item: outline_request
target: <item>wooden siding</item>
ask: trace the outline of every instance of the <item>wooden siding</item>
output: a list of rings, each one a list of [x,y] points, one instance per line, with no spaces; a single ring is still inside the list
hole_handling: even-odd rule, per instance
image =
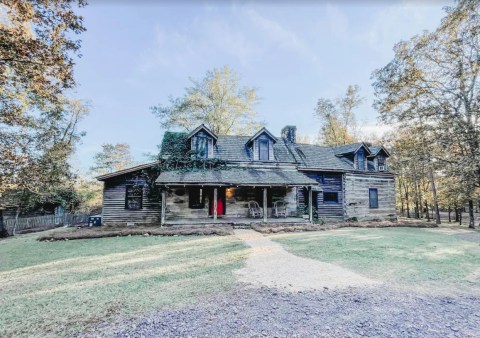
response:
[[[343,204],[344,199],[343,195],[342,178],[342,174],[319,172],[306,172],[307,176],[315,180],[319,183],[321,191],[313,191],[313,207],[317,209],[318,217],[341,217],[344,215]],[[323,192],[334,192],[338,194],[338,203],[332,204],[329,203],[325,204],[323,198]],[[307,199],[306,195],[308,190],[299,187],[298,200],[299,198],[299,205],[301,209],[305,207]]]
[[[106,225],[125,225],[129,222],[133,222],[137,224],[145,224],[158,223],[160,219],[161,208],[160,199],[154,201],[148,197],[147,187],[144,185],[143,194],[142,208],[138,210],[125,209],[126,186],[130,184],[135,184],[139,185],[144,184],[144,180],[135,177],[135,173],[120,176],[105,180],[104,184],[103,195],[102,223]]]
[[[345,176],[345,217],[350,218],[355,217],[360,220],[377,219],[384,219],[396,217],[395,202],[395,183],[393,175],[357,174],[347,173]],[[378,208],[371,209],[369,206],[369,189],[374,188],[378,190]]]

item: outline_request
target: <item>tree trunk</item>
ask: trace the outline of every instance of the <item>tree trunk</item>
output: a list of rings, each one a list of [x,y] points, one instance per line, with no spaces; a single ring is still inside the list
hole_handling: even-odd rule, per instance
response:
[[[433,175],[433,168],[430,168],[430,182],[432,187],[433,201],[433,205],[435,209],[435,224],[439,225],[441,223],[440,220],[440,212],[438,209],[437,186],[436,188],[435,183],[435,178]]]
[[[451,208],[449,205],[448,210],[448,222],[451,223]]]
[[[469,228],[474,229],[475,229],[474,213],[474,209],[473,200],[469,200]]]
[[[459,208],[459,225],[462,225],[462,210],[463,212],[462,208]]]
[[[455,213],[455,222],[459,222],[459,214],[458,207],[456,204],[454,209]]]
[[[415,217],[416,219],[420,219],[420,210],[418,190],[417,182],[414,183],[415,189]]]
[[[404,181],[405,196],[406,202],[407,219],[408,218],[410,218],[409,199],[409,193],[407,185],[406,185]]]
[[[425,212],[427,217],[427,221],[430,222],[430,215],[429,210],[428,203],[429,202],[425,201]]]

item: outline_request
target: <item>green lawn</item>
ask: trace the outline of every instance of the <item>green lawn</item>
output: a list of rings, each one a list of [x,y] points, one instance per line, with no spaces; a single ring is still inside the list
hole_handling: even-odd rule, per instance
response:
[[[29,234],[6,239],[0,241],[0,337],[11,336],[70,336],[96,322],[122,315],[134,315],[151,309],[188,303],[202,295],[229,289],[235,284],[234,270],[242,266],[248,253],[243,243],[232,236],[218,237],[127,237],[51,242],[36,242],[37,234]]]
[[[333,263],[350,269],[365,276],[405,288],[428,292],[480,292],[480,233],[463,230],[441,229],[393,228],[369,229],[350,228],[323,232],[295,233],[270,235],[270,238],[282,244],[284,248],[294,254]]]

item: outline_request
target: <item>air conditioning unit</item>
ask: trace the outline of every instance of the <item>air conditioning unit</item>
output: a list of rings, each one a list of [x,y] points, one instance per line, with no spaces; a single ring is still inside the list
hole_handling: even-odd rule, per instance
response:
[[[379,167],[378,165],[378,170],[381,171],[385,171],[386,170],[386,166],[382,165],[380,165]]]

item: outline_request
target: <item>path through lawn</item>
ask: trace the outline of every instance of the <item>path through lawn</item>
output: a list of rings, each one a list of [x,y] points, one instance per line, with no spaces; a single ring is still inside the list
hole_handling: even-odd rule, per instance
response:
[[[443,228],[431,229],[399,228],[366,229],[350,228],[345,228],[326,232],[294,233],[271,235],[271,239],[279,243],[287,250],[293,254],[335,264],[352,270],[366,277],[386,282],[386,284],[423,292],[448,294],[457,292],[480,294],[480,232],[459,229],[455,230]]]
[[[237,284],[233,271],[241,267],[248,253],[246,247],[237,239],[232,236],[218,237],[126,237],[53,242],[36,242],[37,234],[31,234],[0,240],[0,336],[71,336],[93,324],[114,318],[120,315],[136,315],[152,309],[170,308],[196,300],[201,296],[230,289]]]
[[[280,245],[272,241],[268,238],[252,230],[236,230],[235,233],[237,237],[245,241],[246,244],[253,248],[252,252],[249,256],[245,267],[237,272],[241,281],[257,286],[265,286],[286,289],[291,291],[310,290],[337,289],[350,287],[369,286],[377,284],[375,281],[361,276],[344,268],[331,264],[312,259],[296,256],[288,252]]]

